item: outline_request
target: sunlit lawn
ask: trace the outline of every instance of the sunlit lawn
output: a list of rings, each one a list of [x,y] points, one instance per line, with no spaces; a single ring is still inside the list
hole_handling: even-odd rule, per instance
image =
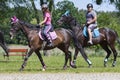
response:
[[[52,52],[52,55],[47,56],[43,56],[43,53],[41,53],[43,57],[43,59],[47,67],[46,71],[42,71],[42,67],[40,62],[37,56],[33,53],[33,54],[29,59],[27,64],[23,72],[24,73],[39,73],[37,72],[44,73],[44,72],[51,73],[56,73],[60,72],[69,73],[67,72],[72,73],[78,73],[85,72],[83,73],[98,72],[120,72],[120,57],[117,57],[117,62],[116,67],[110,67],[112,66],[113,56],[114,55],[111,55],[108,62],[108,66],[106,67],[105,68],[103,64],[105,56],[103,53],[106,53],[102,50],[97,52],[98,53],[88,54],[90,53],[94,51],[95,50],[91,51],[89,50],[88,49],[87,54],[89,58],[92,62],[92,68],[88,68],[88,65],[80,54],[78,55],[77,62],[76,61],[77,68],[75,69],[69,67],[69,62],[68,64],[68,68],[65,70],[63,70],[64,60],[66,59],[64,59],[65,57],[63,53],[58,50],[55,49],[52,51],[48,51],[51,55],[51,52]],[[4,51],[0,49],[0,73],[19,73],[19,70],[23,62],[23,60],[21,56],[10,56],[9,59],[10,60],[4,59],[3,54]],[[74,49],[73,52],[71,53],[74,53]],[[20,47],[21,49],[21,46]],[[72,55],[73,57],[73,54]]]
[[[105,68],[103,65],[103,63],[104,57],[89,57],[89,58],[92,62],[93,63],[92,68],[88,68],[88,64],[85,61],[81,56],[78,56],[77,62],[76,65],[77,63],[77,68],[75,69],[71,68],[68,66],[67,70],[62,70],[62,69],[64,62],[64,55],[58,55],[53,56],[43,56],[44,61],[46,64],[47,68],[45,72],[71,72],[77,73],[84,72],[120,72],[120,60],[118,56],[117,63],[116,67],[111,67],[112,62],[112,58],[110,58],[108,63],[108,67]],[[19,72],[19,70],[21,66],[21,65],[23,62],[23,60],[21,56],[17,57],[18,56],[10,56],[10,60],[6,61],[7,60],[2,57],[4,56],[1,56],[0,59],[0,73],[4,73],[2,72],[8,73],[8,72],[10,73]],[[42,67],[36,55],[32,55],[29,59],[27,65],[24,70],[23,72],[27,72],[31,73],[36,72],[34,73],[39,72],[44,72],[40,69],[42,69]]]

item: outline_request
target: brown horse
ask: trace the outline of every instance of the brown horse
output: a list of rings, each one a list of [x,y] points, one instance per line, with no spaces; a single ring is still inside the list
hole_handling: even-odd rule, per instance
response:
[[[10,31],[11,39],[17,31],[20,30],[22,31],[28,40],[30,49],[25,57],[23,64],[21,66],[20,70],[21,72],[24,68],[26,64],[28,59],[31,55],[34,51],[35,52],[39,59],[42,65],[44,71],[46,68],[46,66],[39,51],[39,49],[40,51],[42,47],[43,49],[43,50],[48,50],[52,49],[56,47],[63,51],[65,54],[65,62],[63,68],[64,69],[68,68],[67,67],[67,63],[69,58],[70,63],[69,63],[71,67],[75,67],[71,65],[71,52],[69,50],[70,43],[71,39],[72,39],[71,34],[67,29],[59,28],[61,29],[55,29],[56,35],[57,33],[57,37],[54,41],[53,39],[54,46],[50,47],[46,45],[45,44],[44,49],[43,46],[43,42],[45,42],[41,39],[40,38],[38,34],[39,30],[34,30],[30,28],[32,25],[33,27],[33,25],[17,19],[16,17],[16,19],[12,18],[11,21],[11,27]]]
[[[3,56],[7,55],[5,56],[9,57],[8,53],[8,49],[6,45],[4,40],[4,36],[2,32],[0,30],[0,46],[2,47],[6,54]]]
[[[104,60],[104,64],[105,68],[107,66],[107,62],[109,57],[111,53],[112,50],[114,57],[114,59],[112,64],[113,68],[116,64],[117,52],[115,48],[115,41],[117,40],[120,45],[120,40],[119,40],[117,32],[109,28],[99,28],[100,35],[98,36],[100,37],[94,38],[92,39],[93,43],[93,45],[100,44],[100,45],[107,53],[107,54]],[[73,32],[76,37],[76,38],[83,47],[83,48],[87,46],[92,46],[87,43],[88,42],[88,38],[86,38],[83,34],[83,29],[75,19],[76,18],[74,18],[70,15],[68,11],[66,13],[62,15],[62,16],[58,21],[59,24],[63,24],[64,23],[69,24],[67,25],[71,27],[70,28]],[[74,58],[73,62],[75,66],[76,57],[77,59],[78,51],[76,47],[75,51]]]

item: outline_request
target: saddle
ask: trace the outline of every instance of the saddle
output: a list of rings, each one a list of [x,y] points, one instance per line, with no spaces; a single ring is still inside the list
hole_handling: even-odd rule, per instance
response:
[[[99,28],[94,28],[96,29],[93,29],[92,33],[92,37],[95,38],[99,36],[100,34],[99,30],[97,29]],[[89,36],[87,31],[87,27],[85,26],[83,30],[83,35],[88,38]]]
[[[51,31],[53,32],[49,32],[50,37],[47,39],[51,40],[49,39],[54,40],[57,38],[57,35],[55,31]],[[44,35],[41,34],[41,30],[40,29],[39,34],[40,39],[45,40]]]

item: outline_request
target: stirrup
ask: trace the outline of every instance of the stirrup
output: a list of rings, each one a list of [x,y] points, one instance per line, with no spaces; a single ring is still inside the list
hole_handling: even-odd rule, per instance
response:
[[[42,48],[40,49],[44,49],[45,45],[46,47],[47,42],[45,41],[43,41]]]
[[[47,45],[49,47],[53,47],[54,46],[52,42]]]

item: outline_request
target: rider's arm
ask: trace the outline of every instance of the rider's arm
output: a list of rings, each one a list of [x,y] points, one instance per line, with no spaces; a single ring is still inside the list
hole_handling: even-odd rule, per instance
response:
[[[97,21],[97,16],[96,12],[93,11],[92,13],[93,19],[90,21],[86,23],[89,24],[90,24],[96,21]]]
[[[40,23],[40,25],[44,24],[47,20],[47,17],[43,18],[45,19]]]
[[[95,17],[90,21],[90,24],[96,21],[97,20],[97,16],[93,16]]]

